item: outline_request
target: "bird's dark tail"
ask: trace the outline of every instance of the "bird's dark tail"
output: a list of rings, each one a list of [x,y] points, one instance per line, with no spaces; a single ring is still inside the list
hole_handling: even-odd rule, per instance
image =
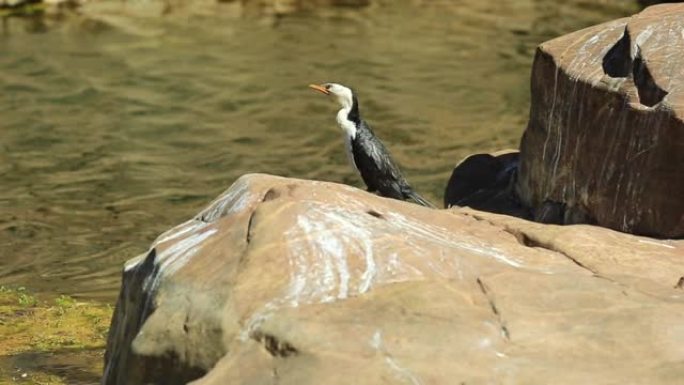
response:
[[[413,191],[412,191],[408,193],[408,198],[409,198],[418,204],[419,204],[426,207],[432,208],[436,208],[436,206],[431,203],[417,193]]]

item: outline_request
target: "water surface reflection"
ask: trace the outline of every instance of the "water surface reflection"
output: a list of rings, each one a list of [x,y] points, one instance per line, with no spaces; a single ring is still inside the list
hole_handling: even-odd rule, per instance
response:
[[[536,44],[553,36],[635,11],[627,2],[598,2],[538,0],[468,1],[400,1],[360,8],[323,8],[263,19],[258,12],[236,12],[236,4],[214,5],[191,12],[166,8],[158,2],[144,4],[97,2],[64,21],[5,19],[0,41],[0,223],[0,284],[22,284],[42,293],[64,293],[114,302],[122,262],[144,250],[156,235],[191,216],[245,172],[260,172],[362,185],[346,163],[341,138],[334,121],[335,105],[309,92],[306,84],[332,80],[357,87],[364,115],[401,164],[414,187],[434,202],[441,202],[443,188],[455,162],[471,152],[516,147],[527,117],[529,70]]]

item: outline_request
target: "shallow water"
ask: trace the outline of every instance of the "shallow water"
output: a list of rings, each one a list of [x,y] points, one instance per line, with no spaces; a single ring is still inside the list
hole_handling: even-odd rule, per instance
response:
[[[75,385],[89,385],[99,383],[100,376],[103,364],[103,352],[99,350],[76,350],[66,349],[61,351],[42,353],[24,353],[0,357],[0,383],[47,384],[53,383]]]
[[[336,105],[305,88],[310,82],[337,81],[357,88],[362,113],[386,144],[417,190],[441,205],[442,191],[455,163],[469,153],[516,147],[527,118],[529,73],[535,46],[551,37],[636,11],[627,1],[587,1],[523,0],[493,1],[465,0],[461,1],[402,1],[362,8],[326,8],[293,13],[281,17],[265,16],[257,11],[242,12],[237,4],[212,5],[192,10],[101,2],[63,20],[4,19],[0,36],[0,270],[0,284],[22,285],[44,294],[62,293],[112,302],[116,299],[122,262],[144,251],[157,234],[192,216],[243,173],[260,172],[362,185],[347,163],[340,133],[335,123]]]

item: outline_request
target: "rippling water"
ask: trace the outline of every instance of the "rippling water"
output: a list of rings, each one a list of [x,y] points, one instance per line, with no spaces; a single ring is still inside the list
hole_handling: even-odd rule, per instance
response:
[[[362,185],[347,163],[340,134],[335,122],[336,105],[305,88],[310,82],[335,81],[354,86],[359,94],[362,113],[393,153],[418,191],[441,204],[443,188],[455,163],[469,153],[516,147],[527,118],[529,72],[535,45],[554,36],[636,11],[627,1],[590,1],[520,0],[498,1],[463,0],[459,1],[399,1],[362,8],[322,8],[275,17],[240,11],[239,4],[207,5],[192,12],[167,6],[99,2],[63,20],[2,19],[0,53],[0,283],[24,285],[43,293],[62,293],[113,301],[117,293],[121,263],[143,251],[157,234],[190,217],[244,173],[258,172]]]

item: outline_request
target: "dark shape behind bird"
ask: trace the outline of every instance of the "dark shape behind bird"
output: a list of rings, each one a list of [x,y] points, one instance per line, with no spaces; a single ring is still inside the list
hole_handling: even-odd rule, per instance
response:
[[[520,203],[515,190],[519,160],[519,155],[517,151],[500,153],[494,155],[485,153],[470,155],[460,162],[454,169],[445,190],[444,199],[445,208],[467,206],[477,210],[509,215],[521,218],[533,219],[529,209]]]
[[[352,165],[359,173],[367,186],[369,192],[376,192],[382,196],[400,200],[410,199],[421,205],[434,208],[435,206],[416,193],[408,183],[383,144],[374,134],[370,127],[360,116],[358,99],[350,88],[334,83],[327,83],[320,85],[310,85],[309,87],[326,95],[333,96],[342,107],[337,114],[337,122],[344,132],[347,154]]]

